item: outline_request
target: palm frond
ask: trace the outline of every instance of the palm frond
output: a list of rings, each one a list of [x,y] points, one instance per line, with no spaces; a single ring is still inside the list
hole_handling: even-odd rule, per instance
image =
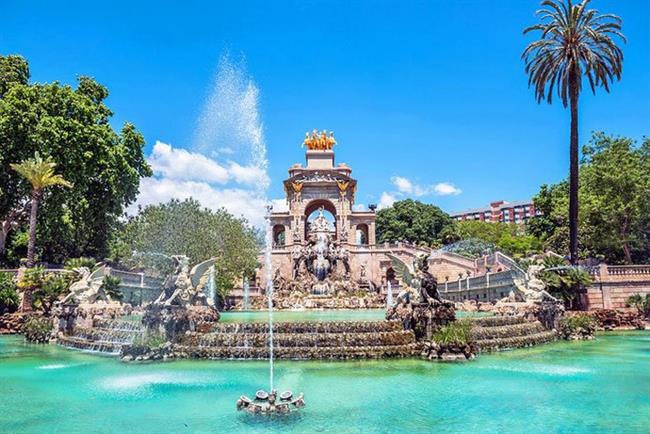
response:
[[[597,87],[603,87],[608,93],[612,83],[616,80],[620,80],[622,72],[623,54],[615,39],[621,40],[625,44],[626,39],[622,32],[622,20],[618,16],[611,14],[600,14],[596,9],[588,9],[589,0],[585,0],[575,5],[569,0],[545,0],[541,2],[542,8],[536,12],[540,22],[524,29],[523,33],[539,32],[539,39],[532,42],[525,48],[521,56],[525,63],[525,72],[529,75],[528,85],[534,88],[536,101],[540,102],[545,99],[551,104],[554,93],[559,97],[564,106],[568,106],[570,76],[576,76],[578,91],[581,92],[583,75],[593,93]]]

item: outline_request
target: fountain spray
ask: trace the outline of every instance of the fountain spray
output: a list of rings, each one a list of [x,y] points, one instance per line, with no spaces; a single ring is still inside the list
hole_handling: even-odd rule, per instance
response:
[[[393,297],[392,288],[390,280],[387,280],[387,295],[386,299],[387,309],[393,306]]]
[[[272,209],[271,205],[267,205],[266,225],[265,250],[266,285],[266,289],[268,302],[268,315],[269,337],[269,378],[270,392],[274,391],[274,373],[273,350],[273,282],[272,259],[271,255],[272,251],[272,230],[270,218]]]

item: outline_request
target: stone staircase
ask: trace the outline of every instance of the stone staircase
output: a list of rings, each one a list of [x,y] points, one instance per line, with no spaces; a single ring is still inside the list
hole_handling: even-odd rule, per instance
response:
[[[120,320],[96,320],[94,328],[86,328],[76,327],[73,334],[60,336],[56,339],[58,344],[68,348],[105,353],[113,355],[120,354],[122,347],[133,343],[136,338],[142,335],[144,331],[143,327],[139,322]]]
[[[493,317],[477,318],[469,320],[472,321],[471,338],[474,341],[480,352],[500,351],[523,347],[527,347],[553,341],[557,338],[556,332],[552,330],[548,330],[538,321],[529,321],[520,316],[497,316]]]
[[[404,330],[398,321],[342,321],[334,322],[274,323],[274,358],[283,359],[341,359],[407,357],[417,354],[418,349],[413,332]],[[179,344],[174,345],[174,351],[184,357],[218,359],[268,359],[268,325],[264,323],[248,323],[232,324],[217,324],[211,333],[187,333]]]

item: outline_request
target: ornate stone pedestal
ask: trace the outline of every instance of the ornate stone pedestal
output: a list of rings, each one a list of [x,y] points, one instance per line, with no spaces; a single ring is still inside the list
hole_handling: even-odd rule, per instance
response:
[[[148,335],[159,335],[164,336],[165,340],[172,343],[188,331],[208,332],[213,324],[219,321],[220,315],[216,308],[212,306],[187,306],[152,304],[146,310],[142,320],[144,326]]]
[[[387,311],[386,316],[387,320],[400,320],[406,330],[413,330],[417,340],[430,340],[433,334],[442,327],[455,320],[455,309],[454,304],[450,302],[433,300],[432,303],[398,303]]]

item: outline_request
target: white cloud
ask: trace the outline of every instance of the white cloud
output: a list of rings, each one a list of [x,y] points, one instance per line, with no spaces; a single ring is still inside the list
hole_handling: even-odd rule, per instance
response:
[[[393,203],[398,200],[397,199],[396,194],[387,192],[383,192],[381,195],[380,200],[378,205],[378,209],[382,209],[387,208],[393,205]]]
[[[358,204],[353,205],[352,209],[354,210],[352,211],[368,211],[368,209],[365,204],[358,203]]]
[[[226,184],[230,176],[227,169],[214,160],[210,159],[199,153],[195,153],[179,148],[174,149],[171,145],[158,141],[154,145],[151,155],[147,159],[153,170],[155,175],[171,179],[204,181],[214,183]]]
[[[416,197],[420,197],[433,194],[439,196],[458,195],[462,193],[461,189],[448,182],[442,182],[432,185],[425,186],[417,184],[405,177],[399,176],[392,176],[389,181],[394,185],[396,190],[382,193],[378,207],[380,209],[392,206],[395,201],[411,196]]]
[[[132,205],[128,211],[131,215],[137,212],[137,205],[144,206],[166,202],[172,199],[186,199],[191,197],[199,201],[203,206],[215,210],[223,207],[235,216],[245,218],[252,224],[261,228],[264,224],[265,200],[249,190],[238,188],[216,188],[205,182],[189,181],[184,181],[166,178],[146,178],[141,180],[140,193],[136,204]]]
[[[452,195],[458,195],[462,193],[462,190],[450,183],[446,182],[442,182],[435,185],[433,189],[436,194],[441,196]]]
[[[232,178],[238,183],[253,185],[269,185],[269,179],[266,172],[263,168],[256,166],[242,166],[234,162],[230,162],[228,170]]]
[[[391,182],[395,185],[399,192],[407,194],[411,194],[414,188],[412,182],[408,179],[404,177],[396,176],[391,177]]]
[[[268,175],[264,169],[256,166],[243,166],[234,162],[222,164],[197,152],[192,152],[157,141],[147,160],[153,169],[155,176],[141,180],[140,193],[136,202],[126,211],[131,214],[135,214],[138,207],[167,202],[171,199],[184,199],[192,197],[208,208],[215,210],[223,207],[237,217],[245,217],[252,225],[263,227],[266,202],[260,192],[259,185],[268,184]]]

